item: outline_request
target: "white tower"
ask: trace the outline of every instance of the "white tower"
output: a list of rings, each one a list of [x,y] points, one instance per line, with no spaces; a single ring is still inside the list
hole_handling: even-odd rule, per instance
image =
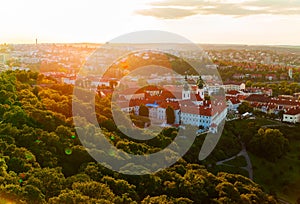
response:
[[[187,100],[191,99],[190,93],[191,95],[189,86],[186,82],[186,84],[184,84],[182,92],[182,100]]]
[[[199,78],[197,81],[197,93],[199,94],[202,99],[204,99],[204,82],[202,78],[201,77],[200,75]]]
[[[198,93],[203,100],[204,98],[204,91],[205,93],[204,88],[200,89],[201,88],[197,88],[197,95]]]
[[[293,72],[292,68],[290,68],[288,73],[291,80],[292,78],[293,80]]]

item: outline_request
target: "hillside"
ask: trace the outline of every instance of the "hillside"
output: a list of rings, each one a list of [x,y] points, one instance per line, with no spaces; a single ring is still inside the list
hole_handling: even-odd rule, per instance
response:
[[[50,78],[31,72],[19,71],[15,72],[9,71],[0,74],[0,156],[0,203],[61,203],[255,203],[276,203],[275,199],[263,191],[260,185],[243,176],[237,174],[221,173],[214,174],[207,171],[204,166],[181,159],[173,166],[153,174],[141,176],[130,176],[111,171],[96,162],[87,152],[81,144],[72,122],[72,99],[73,87],[69,85],[57,84]],[[96,97],[96,109],[103,110],[98,116],[99,124],[108,135],[112,144],[125,150],[136,154],[147,153],[159,150],[176,135],[176,129],[168,128],[163,131],[156,142],[143,143],[135,141],[131,141],[120,133],[109,118],[111,118],[111,112],[108,108],[109,98],[100,98]],[[190,157],[199,153],[191,152]],[[78,98],[78,103],[83,103],[82,99]]]

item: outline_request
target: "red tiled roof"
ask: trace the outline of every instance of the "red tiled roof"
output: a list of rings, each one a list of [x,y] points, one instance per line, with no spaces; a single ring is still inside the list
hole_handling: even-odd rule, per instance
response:
[[[296,115],[300,114],[300,107],[295,107],[288,109],[285,113],[285,114],[292,115]]]
[[[248,97],[245,95],[239,95],[237,96],[239,100],[244,100]]]
[[[117,103],[120,107],[124,108],[126,107],[130,107],[139,106],[143,104],[153,104],[155,103],[159,105],[159,107],[166,108],[169,106],[170,106],[175,110],[181,109],[178,102],[166,101],[161,101],[159,102],[155,100],[143,99],[133,99],[128,102],[129,101],[118,101]]]
[[[175,110],[181,109],[180,108],[179,103],[177,102],[162,102],[159,106],[162,108],[167,108],[169,106],[173,108]]]
[[[197,115],[212,116],[212,109],[208,107],[204,107],[200,106],[200,107],[195,105],[193,106],[182,106],[181,108],[181,112],[191,114]]]
[[[201,98],[199,94],[191,94],[191,100],[194,101],[202,101],[205,100]]]
[[[231,95],[236,95],[240,93],[239,91],[233,90],[229,90],[229,92],[228,90],[226,94]]]
[[[274,109],[278,106],[275,104],[268,104],[267,108],[269,109],[267,110]]]
[[[192,85],[191,88],[192,91],[197,91],[198,87],[197,85]]]
[[[276,98],[272,98],[270,102],[275,103],[279,105],[294,106],[300,106],[300,102],[298,100],[292,99]]]
[[[147,100],[159,102],[165,101],[167,99],[165,97],[160,95],[161,96],[154,95],[156,96],[151,96],[147,97]]]
[[[226,99],[227,101],[230,100],[232,104],[237,104],[241,103],[239,99],[236,97],[234,97],[226,96]]]
[[[163,91],[161,94],[161,96],[167,99],[168,98],[175,98],[175,97],[171,92],[167,91]]]
[[[251,102],[270,102],[271,99],[268,97],[264,95],[260,94],[253,94],[249,96],[244,100]]]
[[[171,92],[173,96],[172,98],[181,99],[182,99],[182,91],[173,91]]]
[[[198,115],[211,116],[212,116],[223,111],[227,108],[226,104],[223,104],[219,105],[213,106],[213,108],[205,106],[199,106],[195,105],[191,106],[181,106],[181,112],[186,113]]]
[[[119,94],[124,95],[130,95],[144,93],[143,90],[134,88],[129,88],[121,91],[119,91]]]
[[[189,107],[194,106],[196,105],[190,100],[183,100],[185,101],[180,101],[180,103],[179,103],[181,107],[183,107],[186,106],[184,107],[191,106]]]
[[[158,86],[152,85],[150,85],[143,88],[144,91],[159,91],[163,89],[163,88]]]

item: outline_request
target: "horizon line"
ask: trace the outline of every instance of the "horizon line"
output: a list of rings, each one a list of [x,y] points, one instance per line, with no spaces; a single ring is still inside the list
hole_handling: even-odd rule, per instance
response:
[[[130,45],[130,44],[134,45],[138,44],[142,45],[143,44],[179,44],[183,45],[185,44],[189,44],[190,43],[185,43],[165,42],[156,42],[150,43],[152,42],[146,43],[137,43],[139,42],[131,43],[121,43],[123,42],[118,43],[100,42],[102,43],[96,42],[44,42],[40,43],[37,43],[37,45],[41,45],[58,44],[64,45],[71,44],[83,44],[104,45],[109,43],[110,44],[126,44]],[[295,48],[300,47],[300,44],[255,44],[249,43],[251,44],[243,43],[205,43],[199,42],[201,43],[195,43],[193,44],[200,45],[210,45],[229,46],[270,46],[274,47],[279,46],[279,47],[284,46],[297,47]],[[29,42],[21,43],[4,43],[6,42],[0,44],[1,45],[36,45],[36,43],[27,43]]]

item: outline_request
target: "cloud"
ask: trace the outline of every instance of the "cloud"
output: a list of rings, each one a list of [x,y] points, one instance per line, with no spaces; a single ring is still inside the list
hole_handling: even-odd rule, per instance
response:
[[[199,14],[202,15],[227,15],[239,17],[254,15],[266,14],[275,15],[300,15],[300,0],[246,0],[242,1],[224,0],[189,0],[191,1],[183,0],[163,0],[159,2],[150,3],[151,8],[137,11],[138,14],[148,16],[152,16],[157,18],[170,19],[177,19]]]
[[[152,8],[150,9],[139,10],[135,12],[138,14],[148,16],[153,16],[157,18],[172,19],[176,19],[185,17],[189,16],[196,15],[195,11],[191,10],[175,8]]]

